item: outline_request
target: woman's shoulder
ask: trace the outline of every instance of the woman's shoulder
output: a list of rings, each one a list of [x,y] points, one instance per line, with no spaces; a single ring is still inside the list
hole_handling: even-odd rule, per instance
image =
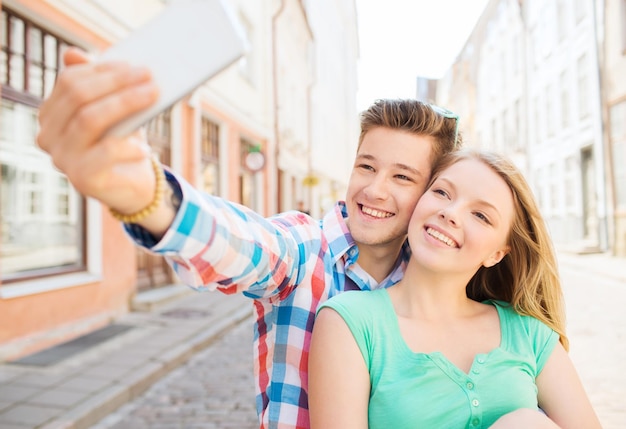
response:
[[[501,322],[503,329],[503,342],[506,347],[520,348],[524,343],[526,347],[531,347],[536,354],[546,350],[551,349],[558,340],[559,336],[556,332],[542,321],[535,317],[516,310],[512,304],[502,301],[492,300],[491,303],[496,306]]]
[[[364,306],[377,305],[384,297],[385,292],[383,288],[378,290],[368,291],[355,290],[345,291],[332,297],[322,304],[324,306],[331,306],[329,307],[340,306],[350,308],[356,307],[359,308]]]

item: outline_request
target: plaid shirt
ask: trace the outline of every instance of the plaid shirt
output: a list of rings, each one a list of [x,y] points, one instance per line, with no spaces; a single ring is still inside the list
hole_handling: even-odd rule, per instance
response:
[[[240,292],[252,299],[256,317],[254,341],[255,350],[256,404],[261,428],[309,428],[307,388],[308,350],[317,307],[329,298],[346,290],[368,290],[391,286],[401,279],[410,252],[405,242],[401,257],[389,276],[379,284],[356,264],[358,250],[347,228],[345,203],[340,202],[319,221],[295,211],[264,218],[246,207],[199,192],[181,179],[167,172],[168,181],[182,197],[180,209],[170,228],[158,244],[138,226],[127,225],[127,230],[137,242],[166,257],[183,282],[198,290],[216,290],[229,294]]]

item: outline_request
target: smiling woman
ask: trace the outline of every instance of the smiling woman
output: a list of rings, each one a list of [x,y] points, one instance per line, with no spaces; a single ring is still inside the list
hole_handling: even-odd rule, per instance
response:
[[[548,428],[600,428],[599,422],[567,353],[563,300],[553,251],[547,230],[526,181],[512,163],[494,153],[461,150],[447,155],[433,170],[433,178],[417,204],[409,225],[408,236],[412,254],[403,279],[395,285],[367,293],[346,292],[320,305],[311,342],[309,368],[309,402],[312,428],[469,427],[511,428],[511,420],[523,427]]]

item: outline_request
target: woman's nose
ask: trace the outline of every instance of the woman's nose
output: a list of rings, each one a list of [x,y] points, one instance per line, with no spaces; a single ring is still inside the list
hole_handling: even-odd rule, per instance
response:
[[[448,223],[452,224],[453,225],[457,225],[456,215],[454,205],[450,204],[445,207],[441,209],[439,213],[439,217],[443,219]]]

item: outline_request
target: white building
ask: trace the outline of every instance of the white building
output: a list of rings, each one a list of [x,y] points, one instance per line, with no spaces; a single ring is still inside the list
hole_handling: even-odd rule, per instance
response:
[[[306,0],[305,5],[314,37],[313,51],[314,75],[310,96],[311,109],[310,130],[308,197],[311,213],[315,215],[325,212],[335,201],[345,198],[346,187],[356,153],[360,128],[358,119],[355,94],[357,90],[356,70],[359,51],[356,10],[354,0]]]
[[[454,99],[465,90],[472,96],[461,96],[461,100],[475,101],[472,125],[461,125],[470,129],[469,138],[471,143],[500,151],[508,155],[522,168],[533,188],[557,246],[579,251],[608,250],[608,213],[598,65],[598,54],[593,0],[559,1],[524,0],[491,0],[458,59],[438,89],[439,94],[446,97],[437,102],[455,110]],[[463,64],[470,64],[468,73],[457,73],[467,67]],[[471,104],[459,110],[471,110]]]

